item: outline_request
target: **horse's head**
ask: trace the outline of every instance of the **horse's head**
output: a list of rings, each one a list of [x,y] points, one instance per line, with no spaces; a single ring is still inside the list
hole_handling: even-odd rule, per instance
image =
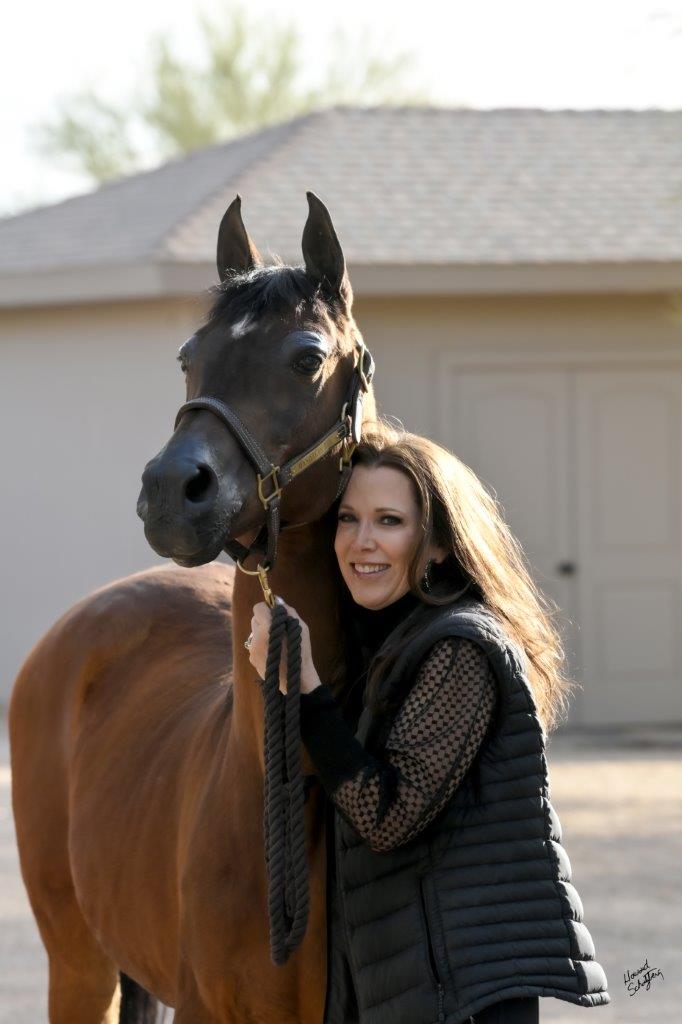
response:
[[[210,397],[229,407],[273,464],[280,466],[315,443],[340,417],[353,376],[360,335],[351,314],[352,292],[342,251],[326,206],[315,196],[308,192],[309,213],[302,239],[304,266],[265,265],[244,227],[239,196],[231,203],[219,227],[217,257],[220,284],[210,289],[214,302],[202,325],[181,347],[178,357],[187,382],[187,400]],[[189,408],[179,418],[176,429],[164,447],[145,467],[138,507],[151,548],[185,567],[213,561],[228,540],[251,536],[264,524],[266,513],[257,492],[255,467],[231,429],[207,408]],[[281,495],[282,524],[312,521],[320,517],[334,501],[339,479],[339,445],[294,479]],[[375,416],[371,390],[365,400],[365,419]]]

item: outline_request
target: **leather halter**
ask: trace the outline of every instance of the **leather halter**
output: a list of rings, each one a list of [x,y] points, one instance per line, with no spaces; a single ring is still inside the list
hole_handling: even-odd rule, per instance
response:
[[[357,353],[347,399],[335,424],[317,442],[279,467],[270,461],[260,445],[232,408],[219,399],[209,396],[199,396],[183,404],[176,414],[174,431],[185,412],[192,409],[203,409],[213,412],[228,428],[240,443],[256,470],[259,497],[266,513],[266,522],[249,548],[234,540],[225,543],[224,550],[234,558],[239,568],[248,573],[241,563],[251,554],[265,555],[264,562],[258,564],[255,574],[259,576],[266,600],[271,604],[271,596],[267,582],[267,571],[271,569],[276,557],[278,535],[281,528],[280,515],[280,498],[284,487],[303,471],[318,461],[340,443],[344,446],[339,461],[340,477],[337,498],[345,485],[350,468],[350,460],[354,449],[360,440],[362,427],[362,396],[369,390],[376,364],[361,338],[356,341]]]

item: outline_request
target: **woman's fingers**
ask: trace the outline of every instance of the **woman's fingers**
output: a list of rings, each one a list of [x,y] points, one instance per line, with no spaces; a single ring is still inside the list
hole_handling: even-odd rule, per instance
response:
[[[264,677],[267,660],[267,653],[272,617],[272,609],[263,601],[254,605],[251,623],[252,641],[249,651],[249,660],[262,679]],[[308,628],[305,622],[301,618],[295,608],[289,605],[281,597],[276,597],[276,601],[286,609],[288,615],[298,621],[301,627],[302,653],[302,665],[304,669],[312,661]],[[280,665],[280,681],[279,688],[283,695],[287,693],[286,680],[286,636],[283,643],[282,658]]]
[[[253,609],[253,620],[254,620],[260,623],[269,623],[271,619],[271,610],[267,604],[263,601],[256,604]]]

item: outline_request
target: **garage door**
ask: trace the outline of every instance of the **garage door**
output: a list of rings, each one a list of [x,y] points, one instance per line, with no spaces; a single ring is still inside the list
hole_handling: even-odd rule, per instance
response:
[[[536,582],[561,608],[560,625],[573,677],[580,683],[569,718],[570,724],[663,724],[682,720],[682,368],[535,370],[531,367],[504,371],[451,368],[446,393],[449,397],[443,411],[444,441],[493,489],[527,554]]]

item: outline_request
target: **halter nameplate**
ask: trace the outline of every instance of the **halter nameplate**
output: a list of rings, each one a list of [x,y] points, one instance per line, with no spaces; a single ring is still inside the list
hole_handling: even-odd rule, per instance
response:
[[[280,477],[283,472],[288,478],[287,482],[321,458],[347,436],[347,431],[344,425],[336,428],[326,437],[307,453],[291,462],[287,464],[280,472]]]

